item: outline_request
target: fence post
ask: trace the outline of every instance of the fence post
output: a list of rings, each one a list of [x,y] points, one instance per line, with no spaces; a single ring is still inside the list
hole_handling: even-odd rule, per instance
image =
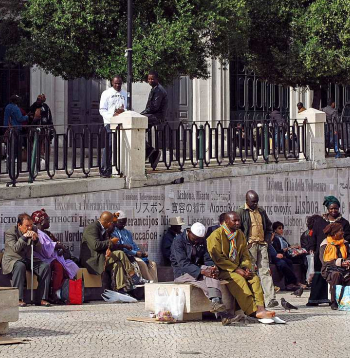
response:
[[[148,118],[134,111],[126,111],[111,118],[111,130],[114,131],[118,124],[122,124],[121,140],[116,149],[120,151],[120,166],[121,172],[126,179],[126,184],[127,188],[142,186],[145,180],[147,179],[145,173],[145,131],[148,127]],[[113,166],[113,174],[116,174],[116,170]]]
[[[307,118],[306,131],[306,150],[303,151],[307,154],[307,158],[312,161],[316,161],[325,162],[325,136],[324,125],[326,121],[326,115],[324,112],[317,110],[313,108],[310,108],[298,114],[297,118],[299,126],[300,124],[301,126],[305,118]],[[305,157],[301,155],[300,158],[301,158]]]
[[[205,153],[204,146],[204,126],[200,124],[199,131],[199,168],[202,169],[204,168],[204,157]]]

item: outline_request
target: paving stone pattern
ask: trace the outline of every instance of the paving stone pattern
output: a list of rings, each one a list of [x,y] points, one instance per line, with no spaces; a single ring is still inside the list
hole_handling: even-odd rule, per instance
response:
[[[350,314],[345,312],[334,312],[328,307],[306,307],[308,291],[302,298],[295,298],[287,292],[277,294],[279,300],[283,296],[290,302],[298,306],[299,310],[287,314],[279,307],[276,311],[279,317],[288,321],[286,325],[269,325],[255,324],[223,326],[217,321],[210,320],[169,325],[125,321],[127,317],[147,317],[143,302],[132,304],[112,304],[100,302],[94,302],[78,306],[56,306],[48,308],[31,306],[20,309],[20,321],[10,324],[9,336],[30,339],[26,344],[7,346],[0,346],[0,358],[44,358],[67,357],[75,358],[110,357],[156,358],[175,357],[241,357],[309,357],[323,357],[348,356],[350,321]]]

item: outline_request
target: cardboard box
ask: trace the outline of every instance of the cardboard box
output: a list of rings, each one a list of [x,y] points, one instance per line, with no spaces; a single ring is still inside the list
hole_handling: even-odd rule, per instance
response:
[[[80,268],[77,274],[77,279],[82,278],[83,278],[84,282],[84,286],[87,288],[102,287],[102,284],[101,275],[94,275],[89,273],[86,268]]]

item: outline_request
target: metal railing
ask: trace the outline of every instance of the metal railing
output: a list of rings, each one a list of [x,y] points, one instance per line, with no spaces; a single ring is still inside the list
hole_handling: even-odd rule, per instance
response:
[[[306,141],[306,119],[301,123],[296,120],[279,123],[266,120],[259,121],[241,122],[230,122],[226,125],[220,121],[212,127],[209,122],[199,123],[189,123],[181,122],[174,128],[171,123],[166,123],[153,128],[148,134],[148,142],[157,149],[161,151],[160,165],[164,165],[167,170],[177,167],[181,170],[191,167],[203,168],[211,165],[232,165],[238,161],[244,163],[261,161],[267,163],[273,161],[277,163],[280,159],[298,159],[301,153],[307,160]]]
[[[7,186],[15,186],[19,180],[24,181],[27,177],[29,182],[33,182],[40,175],[53,179],[59,172],[69,178],[76,173],[88,177],[94,169],[97,174],[101,173],[106,169],[111,170],[113,166],[117,173],[121,176],[120,163],[121,125],[118,125],[115,131],[109,133],[103,125],[69,125],[65,133],[57,133],[55,126],[24,126],[20,129],[12,127],[8,133],[4,133],[0,137],[0,178],[9,179]],[[102,161],[104,154],[106,159],[105,166]],[[103,143],[112,143],[106,147]]]

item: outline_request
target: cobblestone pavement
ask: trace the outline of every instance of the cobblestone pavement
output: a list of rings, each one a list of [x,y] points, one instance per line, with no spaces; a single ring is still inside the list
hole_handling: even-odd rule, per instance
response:
[[[43,358],[66,357],[78,358],[103,357],[162,357],[239,357],[319,357],[348,356],[347,349],[349,344],[350,316],[347,312],[332,311],[329,307],[306,307],[308,291],[302,298],[294,298],[288,293],[278,293],[278,299],[284,297],[290,302],[298,306],[300,310],[289,313],[280,308],[276,310],[278,316],[286,320],[287,325],[271,325],[255,324],[223,326],[217,321],[191,322],[167,325],[126,321],[126,317],[147,317],[143,302],[132,304],[109,304],[101,302],[95,302],[78,306],[58,306],[47,308],[32,306],[20,309],[20,321],[10,324],[9,336],[30,339],[26,344],[7,346],[0,346],[0,358],[20,357],[25,358],[39,357]]]

